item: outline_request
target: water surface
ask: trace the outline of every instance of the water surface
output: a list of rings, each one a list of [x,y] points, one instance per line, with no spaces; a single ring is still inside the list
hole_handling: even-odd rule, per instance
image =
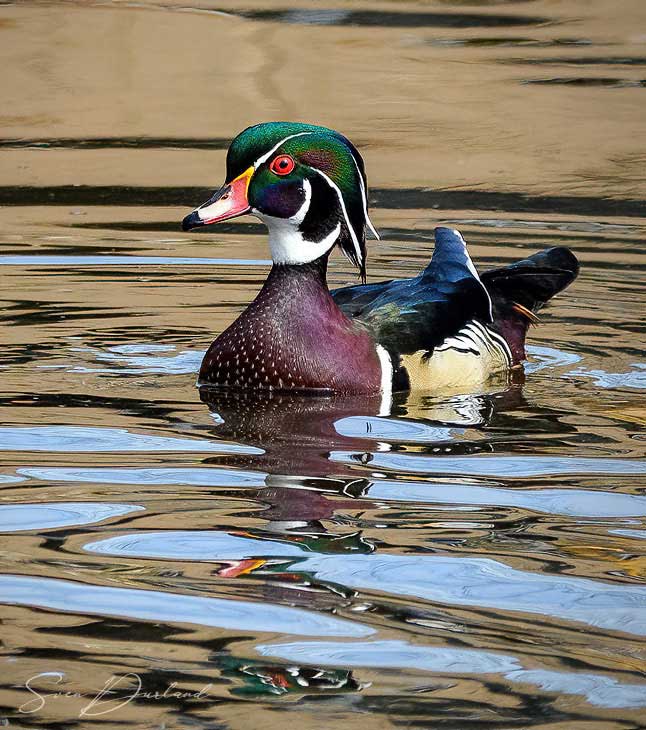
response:
[[[394,728],[625,730],[644,727],[646,447],[644,297],[646,253],[645,15],[642,1],[611,2],[455,0],[311,4],[172,2],[151,3],[5,3],[1,5],[0,271],[2,298],[0,425],[0,720],[9,727],[258,728]],[[228,140],[248,124],[282,118],[324,123],[344,131],[363,151],[369,176],[372,217],[384,240],[370,243],[369,280],[414,275],[431,257],[435,225],[459,226],[480,269],[511,262],[547,246],[568,244],[583,262],[580,279],[550,306],[532,331],[525,377],[490,384],[479,393],[401,395],[385,413],[379,399],[264,397],[198,392],[194,383],[203,351],[253,297],[268,271],[264,229],[251,218],[184,235],[179,221],[221,183]],[[347,262],[335,255],[329,274],[334,287],[357,281]]]

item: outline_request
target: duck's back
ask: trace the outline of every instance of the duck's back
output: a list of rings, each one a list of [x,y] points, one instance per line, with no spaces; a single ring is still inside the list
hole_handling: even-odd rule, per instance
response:
[[[509,266],[487,272],[480,278],[472,262],[461,234],[453,229],[439,227],[435,232],[436,245],[431,262],[417,277],[335,290],[332,294],[336,302],[345,313],[365,323],[377,341],[389,351],[394,366],[396,387],[433,388],[475,386],[487,380],[493,373],[503,371],[520,363],[525,358],[524,343],[527,329],[535,314],[548,300],[574,280],[578,271],[578,261],[567,248],[552,248]]]

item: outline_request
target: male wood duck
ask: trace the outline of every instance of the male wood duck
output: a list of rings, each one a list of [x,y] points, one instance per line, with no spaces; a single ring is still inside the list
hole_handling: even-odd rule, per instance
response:
[[[368,216],[367,183],[363,160],[354,145],[340,133],[323,127],[299,123],[277,122],[250,126],[234,139],[227,153],[225,185],[183,220],[184,231],[251,213],[267,225],[273,266],[262,289],[245,311],[213,342],[202,361],[199,384],[232,388],[390,395],[394,390],[455,388],[469,390],[480,386],[493,374],[517,367],[525,357],[524,343],[528,325],[536,320],[535,313],[552,297],[572,282],[578,273],[578,259],[565,247],[547,249],[511,265],[478,275],[459,232],[446,227],[435,228],[435,248],[430,264],[416,277],[365,285],[367,230],[379,238]],[[359,270],[363,284],[329,291],[326,282],[327,259],[336,245]]]

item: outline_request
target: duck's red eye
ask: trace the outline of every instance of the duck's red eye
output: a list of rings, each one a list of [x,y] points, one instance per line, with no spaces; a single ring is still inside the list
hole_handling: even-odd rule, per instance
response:
[[[286,175],[292,172],[295,166],[295,161],[291,156],[284,154],[276,157],[270,164],[270,170],[277,175]]]

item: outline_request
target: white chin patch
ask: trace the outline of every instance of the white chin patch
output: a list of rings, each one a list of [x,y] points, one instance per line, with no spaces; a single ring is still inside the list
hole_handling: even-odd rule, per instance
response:
[[[299,227],[308,212],[311,201],[311,184],[306,178],[303,182],[303,188],[305,195],[305,201],[295,215],[289,218],[279,218],[266,215],[253,208],[252,213],[267,225],[269,234],[269,244],[273,263],[295,264],[308,263],[317,259],[330,250],[337,240],[341,231],[341,226],[339,222],[334,230],[319,242],[304,239]]]

